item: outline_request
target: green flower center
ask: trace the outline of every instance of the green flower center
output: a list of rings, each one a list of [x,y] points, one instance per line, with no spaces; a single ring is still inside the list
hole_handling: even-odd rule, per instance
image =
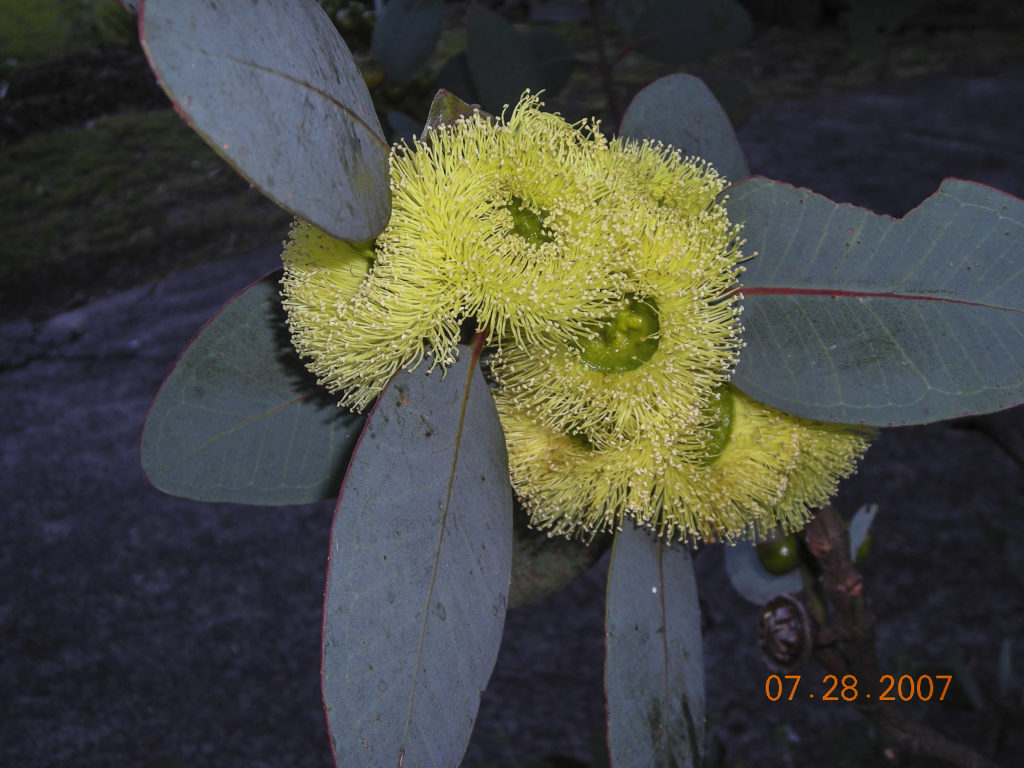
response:
[[[730,439],[735,416],[734,400],[731,387],[723,386],[718,389],[719,397],[704,410],[713,425],[709,431],[709,440],[705,449],[704,462],[706,466],[715,462],[724,451]]]
[[[512,232],[532,244],[540,244],[550,242],[554,239],[549,230],[544,226],[545,212],[538,213],[527,207],[522,199],[516,196],[512,196],[507,207],[512,216],[513,222]]]
[[[608,373],[634,370],[650,359],[658,348],[660,326],[656,302],[650,298],[642,300],[630,298],[626,306],[610,318],[605,320],[597,336],[593,338],[585,338],[580,341],[581,357],[584,363],[596,370]]]

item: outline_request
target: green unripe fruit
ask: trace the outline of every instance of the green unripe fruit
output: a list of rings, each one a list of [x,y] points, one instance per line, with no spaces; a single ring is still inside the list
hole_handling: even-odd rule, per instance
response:
[[[764,569],[773,575],[784,575],[793,571],[800,565],[801,559],[799,543],[795,535],[789,534],[784,536],[774,538],[756,545],[756,551],[758,559]]]
[[[580,341],[582,361],[592,368],[605,373],[624,372],[636,369],[652,358],[658,347],[660,325],[656,303],[649,298],[644,300],[630,299],[626,307],[604,322],[596,338],[585,338]]]

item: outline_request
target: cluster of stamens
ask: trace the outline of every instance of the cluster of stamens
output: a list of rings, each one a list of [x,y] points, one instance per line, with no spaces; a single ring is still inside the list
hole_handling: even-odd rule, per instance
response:
[[[432,130],[427,141],[396,148],[391,157],[392,220],[370,248],[331,240],[307,224],[296,224],[285,250],[284,301],[295,346],[321,382],[351,408],[365,408],[398,370],[416,367],[428,352],[437,366],[453,361],[463,321],[470,318],[489,333],[495,401],[505,430],[513,485],[537,526],[558,534],[584,536],[618,528],[627,516],[669,538],[718,539],[803,524],[809,506],[823,503],[866,445],[863,434],[795,419],[755,403],[728,384],[741,345],[737,285],[742,243],[721,202],[725,183],[709,165],[655,144],[606,139],[595,122],[572,125],[540,110],[537,98],[526,95],[505,123],[478,115]],[[817,480],[802,469],[813,466]]]

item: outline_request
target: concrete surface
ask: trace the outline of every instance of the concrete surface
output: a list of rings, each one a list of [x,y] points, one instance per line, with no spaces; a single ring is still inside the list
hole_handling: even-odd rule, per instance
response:
[[[277,264],[275,248],[242,259],[217,263],[93,303],[39,325],[19,321],[0,327],[0,718],[0,765],[20,768],[138,766],[159,754],[177,755],[186,766],[323,767],[331,765],[318,687],[321,599],[332,504],[287,509],[208,505],[167,497],[148,486],[138,466],[137,444],[147,406],[179,351],[205,320],[230,296]],[[982,520],[1024,515],[1024,479],[1019,465],[984,433],[941,425],[885,432],[837,499],[847,514],[864,502],[878,502],[874,555],[865,570],[873,607],[879,616],[879,644],[885,668],[902,654],[916,662],[940,664],[952,651],[975,661],[980,677],[992,681],[1000,640],[1024,640],[1024,587],[1012,577]],[[757,113],[739,135],[755,171],[888,213],[903,214],[951,175],[982,181],[1024,197],[1024,61],[981,75],[933,78],[792,104]],[[563,594],[508,616],[505,641],[465,764],[514,766],[555,751],[587,759],[602,729],[603,563]],[[754,635],[755,606],[743,602],[726,583],[719,548],[708,548],[696,561],[705,613],[709,739],[729,763],[752,766],[833,765],[836,728],[863,728],[849,707],[808,702],[768,703]],[[968,714],[939,720],[948,733],[974,739],[977,723]],[[1007,748],[1024,751],[1022,735],[1010,733]],[[920,706],[921,717],[937,717],[935,705]]]

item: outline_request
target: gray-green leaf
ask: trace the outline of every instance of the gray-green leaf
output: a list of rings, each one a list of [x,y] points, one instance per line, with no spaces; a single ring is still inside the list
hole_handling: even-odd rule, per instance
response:
[[[516,503],[514,519],[514,540],[509,608],[513,609],[531,604],[547,597],[567,587],[596,563],[612,543],[612,537],[606,534],[598,535],[588,544],[561,536],[550,536],[545,532],[529,528],[527,513]]]
[[[496,14],[475,4],[470,7],[467,36],[468,44],[467,50],[469,69],[483,108],[491,113],[500,115],[504,106],[517,104],[522,93],[527,87],[538,88],[544,82],[528,42],[513,26]]]
[[[744,349],[732,381],[749,395],[776,408],[811,419],[882,426],[925,423],[1004,409],[1024,402],[1024,201],[983,185],[951,179],[913,211],[897,220],[848,205],[839,205],[813,192],[757,177],[727,189],[730,218],[743,224],[747,253],[757,252],[742,275]]]
[[[338,766],[423,766],[455,768],[464,753],[481,698],[496,658],[505,615],[511,566],[512,505],[504,441],[497,413],[476,359],[465,349],[459,362],[446,373],[399,372],[382,394],[369,418],[346,477],[333,525],[324,613],[322,684],[334,754]]]
[[[274,505],[309,503],[336,496],[348,458],[364,422],[363,416],[338,407],[303,366],[289,341],[279,294],[279,270],[250,286],[227,303],[202,329],[183,352],[157,394],[147,416],[141,442],[141,462],[150,482],[164,492],[200,501]]]
[[[437,45],[441,31],[444,13],[443,0],[391,0],[385,6],[373,29],[371,47],[372,56],[381,63],[389,80],[403,82],[418,76]]]
[[[849,524],[850,561],[857,562],[858,553],[867,538],[870,527],[879,509],[878,504],[865,504],[856,511]]]
[[[183,118],[220,154],[259,189],[291,213],[342,239],[363,242],[382,231],[390,216],[388,148],[364,82],[344,42],[317,3],[294,0],[267,0],[246,4],[244,10],[231,3],[208,0],[145,0],[140,9],[141,42],[152,67]]]
[[[700,612],[691,556],[687,547],[678,543],[670,547],[648,531],[627,523],[615,538],[608,580],[606,620],[606,657],[605,679],[608,714],[608,744],[612,768],[692,768],[700,764],[704,733],[704,681]]]
[[[750,176],[750,170],[727,114],[706,85],[698,78],[683,73],[664,77],[647,86],[636,95],[626,111],[621,123],[620,134],[631,138],[656,140],[671,145],[683,154],[701,157],[711,163],[720,174],[733,181]]]

